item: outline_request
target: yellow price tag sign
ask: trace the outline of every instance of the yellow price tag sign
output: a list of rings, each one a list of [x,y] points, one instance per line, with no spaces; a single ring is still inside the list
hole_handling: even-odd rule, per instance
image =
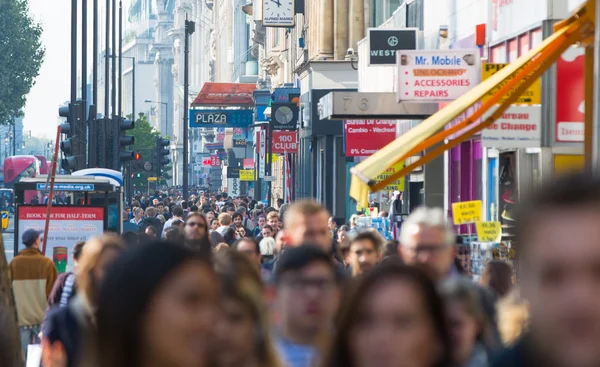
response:
[[[500,222],[476,222],[476,230],[479,242],[485,242],[498,243],[501,241],[502,231]]]
[[[518,99],[514,104],[519,104],[536,105],[541,104],[541,78],[537,78],[533,83]],[[508,65],[507,63],[482,63],[482,81],[487,79]],[[488,93],[482,98],[482,102],[486,102],[488,100],[504,86],[511,79],[507,79]],[[519,87],[521,83],[505,96],[504,96],[496,103],[502,103]]]
[[[480,199],[475,201],[471,201],[452,203],[452,209],[454,224],[457,225],[478,222],[482,221],[482,203]]]
[[[387,178],[394,173],[398,172],[404,168],[404,162],[399,162],[389,168],[381,174],[377,176],[376,181],[381,181]],[[382,191],[404,191],[404,187],[405,183],[404,176],[395,180],[382,189]]]
[[[239,177],[240,181],[254,181],[255,174],[253,173],[256,171],[252,170],[240,170],[239,173]]]

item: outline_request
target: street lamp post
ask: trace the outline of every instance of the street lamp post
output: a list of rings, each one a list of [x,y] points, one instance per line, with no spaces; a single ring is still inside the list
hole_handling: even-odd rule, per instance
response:
[[[135,107],[135,94],[136,86],[135,82],[136,82],[135,76],[136,66],[136,60],[135,56],[132,57],[122,56],[122,58],[131,59],[132,61],[132,110],[131,108],[132,114],[132,121],[136,122]],[[127,186],[128,198],[132,203],[133,191],[133,184],[131,176],[132,170],[132,161],[128,161],[128,177]]]
[[[168,103],[166,102],[162,102],[154,101],[147,99],[143,102],[148,103],[155,103],[160,104],[165,106],[165,112],[164,116],[165,130],[164,136],[168,136],[168,126],[167,121],[168,107]]]

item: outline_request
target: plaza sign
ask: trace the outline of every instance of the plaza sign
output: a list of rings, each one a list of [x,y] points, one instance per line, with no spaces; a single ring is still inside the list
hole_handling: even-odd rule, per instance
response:
[[[207,128],[210,127],[246,127],[252,123],[253,117],[253,110],[235,110],[204,109],[200,110],[189,110],[189,120],[190,128],[199,127]]]

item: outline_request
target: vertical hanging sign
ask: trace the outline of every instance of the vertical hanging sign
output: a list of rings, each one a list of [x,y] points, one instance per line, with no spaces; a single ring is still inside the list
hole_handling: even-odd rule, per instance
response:
[[[266,155],[266,130],[262,129],[261,129],[259,133],[259,147],[260,145],[259,153],[259,159],[260,163],[259,176],[261,179],[265,177]]]

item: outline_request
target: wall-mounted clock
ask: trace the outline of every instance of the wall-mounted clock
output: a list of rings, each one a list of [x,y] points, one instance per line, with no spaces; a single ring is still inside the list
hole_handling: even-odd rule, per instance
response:
[[[294,27],[295,23],[294,19],[295,13],[295,0],[263,0],[263,27]]]
[[[273,103],[271,106],[272,111],[271,118],[271,124],[273,130],[297,130],[298,114],[298,106],[293,103]]]

